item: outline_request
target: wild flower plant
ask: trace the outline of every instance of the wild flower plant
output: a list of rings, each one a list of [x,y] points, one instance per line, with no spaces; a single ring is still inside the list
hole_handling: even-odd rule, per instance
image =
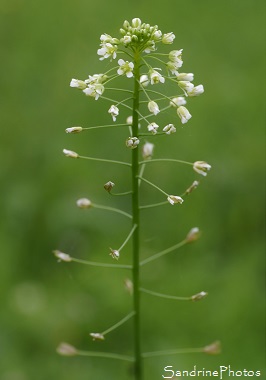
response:
[[[87,198],[77,199],[77,206],[81,208],[100,208],[119,213],[132,220],[131,229],[119,248],[110,248],[109,258],[114,259],[115,263],[102,263],[80,260],[58,250],[54,251],[55,256],[61,261],[68,262],[72,261],[90,265],[128,269],[132,270],[132,280],[127,280],[127,287],[133,295],[133,308],[129,313],[113,326],[102,332],[90,332],[93,340],[104,340],[107,334],[130,319],[134,319],[134,342],[133,355],[129,357],[119,353],[93,352],[80,351],[66,343],[62,343],[57,349],[60,354],[69,356],[78,355],[99,356],[130,361],[134,366],[134,375],[136,380],[141,380],[143,375],[142,366],[144,358],[154,356],[185,352],[204,352],[212,354],[219,352],[219,342],[204,347],[192,349],[180,349],[163,352],[159,351],[146,353],[142,351],[140,328],[141,315],[140,302],[140,293],[145,293],[158,297],[179,300],[197,301],[206,297],[207,293],[203,291],[189,297],[172,296],[155,292],[141,287],[141,268],[152,261],[158,259],[199,238],[200,232],[197,227],[192,228],[183,240],[143,260],[141,259],[140,232],[140,213],[143,209],[166,205],[181,207],[187,195],[197,188],[200,182],[195,180],[182,194],[170,194],[166,191],[144,177],[144,171],[147,166],[154,165],[158,162],[173,162],[190,166],[196,173],[205,176],[212,167],[204,161],[188,162],[173,158],[159,158],[153,159],[154,144],[145,139],[152,140],[154,135],[173,135],[180,126],[178,123],[185,124],[193,117],[186,106],[190,99],[201,95],[204,91],[203,85],[193,85],[194,74],[180,72],[183,62],[182,54],[184,49],[171,50],[166,53],[157,52],[158,45],[172,45],[175,38],[174,33],[163,33],[157,25],[153,26],[142,22],[139,18],[134,18],[131,23],[124,21],[118,38],[103,33],[100,37],[100,47],[97,52],[101,61],[106,60],[113,62],[113,67],[104,73],[90,75],[86,80],[72,79],[69,85],[80,90],[87,96],[96,100],[105,99],[110,103],[105,112],[110,114],[113,124],[87,127],[71,127],[66,129],[67,133],[80,133],[85,130],[97,128],[113,128],[121,127],[129,129],[129,136],[121,146],[131,150],[131,161],[127,162],[83,156],[68,149],[63,150],[64,155],[71,158],[79,158],[128,166],[131,171],[131,189],[124,193],[113,193],[114,184],[111,180],[104,184],[104,189],[112,195],[127,195],[131,197],[131,214],[119,209],[95,204]],[[156,189],[163,195],[163,199],[154,204],[140,205],[140,186],[143,182]],[[132,243],[132,265],[124,265],[118,264],[121,252],[130,239]],[[125,89],[109,87],[111,82],[122,76],[127,81],[131,81],[132,91],[126,90],[128,97],[124,97]],[[167,125],[162,125],[156,121],[156,116],[167,110],[172,111],[171,119]],[[121,108],[127,109],[130,114],[125,123],[116,124]],[[116,90],[118,94],[123,94],[122,99],[118,100],[105,97],[109,90]],[[168,95],[163,90],[169,83],[174,94]]]

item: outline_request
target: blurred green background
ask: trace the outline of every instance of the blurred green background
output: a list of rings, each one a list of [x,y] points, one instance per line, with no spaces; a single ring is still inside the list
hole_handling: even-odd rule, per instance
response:
[[[59,342],[66,341],[83,350],[101,350],[130,354],[132,346],[132,326],[130,322],[114,332],[102,343],[90,341],[89,333],[105,330],[130,311],[132,302],[122,283],[129,274],[125,271],[88,267],[77,264],[58,264],[51,252],[57,248],[76,257],[98,261],[108,261],[108,247],[118,248],[131,227],[122,216],[98,210],[84,212],[75,207],[76,199],[85,196],[97,203],[130,210],[127,198],[109,197],[102,185],[110,179],[117,184],[117,190],[127,191],[130,178],[127,168],[65,158],[61,152],[64,147],[86,155],[125,160],[130,160],[130,152],[123,146],[128,133],[120,129],[108,132],[94,131],[77,135],[66,135],[64,129],[74,125],[89,126],[110,123],[106,102],[94,100],[69,87],[70,78],[86,79],[87,75],[105,71],[110,63],[100,62],[96,54],[101,33],[116,35],[124,20],[139,17],[145,22],[158,25],[163,32],[173,31],[176,35],[174,49],[183,48],[183,71],[194,72],[196,84],[204,83],[205,94],[187,104],[193,118],[182,128],[180,122],[176,134],[166,138],[154,137],[155,157],[173,157],[190,161],[205,160],[213,166],[206,179],[197,175],[189,167],[175,164],[153,164],[147,168],[147,176],[172,194],[180,193],[196,179],[201,180],[200,186],[181,206],[157,208],[143,211],[142,255],[146,257],[180,241],[192,227],[198,226],[203,232],[199,241],[144,267],[142,273],[142,285],[157,292],[186,296],[205,290],[210,295],[199,303],[177,302],[143,295],[143,351],[151,351],[187,347],[201,347],[217,339],[222,340],[223,350],[220,356],[195,354],[146,359],[145,364],[145,380],[161,379],[165,365],[172,365],[177,369],[207,368],[216,369],[222,364],[236,370],[264,370],[265,341],[264,334],[265,315],[264,286],[264,186],[265,150],[263,82],[265,65],[265,4],[263,0],[188,1],[102,1],[0,0],[1,53],[0,206],[1,211],[0,246],[0,380],[95,379],[130,379],[130,367],[127,363],[95,358],[66,358],[54,353]],[[162,201],[161,195],[144,185],[142,202]],[[125,262],[130,261],[130,244],[125,249]]]

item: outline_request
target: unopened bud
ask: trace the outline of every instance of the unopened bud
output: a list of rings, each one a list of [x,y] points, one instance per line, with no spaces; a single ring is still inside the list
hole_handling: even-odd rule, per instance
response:
[[[78,153],[75,152],[70,150],[64,149],[63,148],[63,152],[65,156],[73,158],[77,158],[79,157]]]
[[[78,354],[78,352],[76,348],[71,345],[67,343],[62,342],[57,348],[56,350],[58,354],[65,356],[74,356]]]
[[[220,341],[216,341],[212,343],[213,344],[208,345],[203,348],[203,352],[205,352],[205,353],[214,355],[222,353],[221,352],[221,345]]]
[[[81,132],[83,128],[79,126],[75,126],[75,127],[66,128],[65,132],[68,133],[77,133]]]
[[[208,293],[203,291],[201,292],[196,294],[191,297],[192,301],[198,301],[206,297],[208,294]]]
[[[109,181],[108,182],[104,184],[104,188],[107,192],[111,193],[110,192],[115,185],[113,182]]]
[[[105,339],[103,335],[99,333],[90,333],[91,338],[92,336],[93,341],[98,340],[103,340]]]
[[[89,199],[85,198],[81,198],[77,200],[76,203],[79,208],[88,208],[92,207],[92,203]]]
[[[191,186],[187,189],[186,188],[185,194],[190,194],[193,190],[197,188],[199,184],[199,181],[194,181]]]
[[[142,155],[145,160],[147,159],[151,159],[153,152],[154,148],[154,144],[147,142],[143,145],[142,150]]]
[[[55,256],[56,257],[57,257],[59,262],[64,261],[64,262],[68,262],[72,261],[72,259],[69,255],[58,250],[54,250],[53,252]]]
[[[129,293],[131,296],[133,293],[133,282],[129,279],[125,279],[124,282],[125,288]]]
[[[200,232],[199,228],[197,227],[193,227],[195,228],[192,228],[189,232],[186,237],[186,241],[188,242],[192,242],[198,240],[198,237],[199,239],[201,233]]]

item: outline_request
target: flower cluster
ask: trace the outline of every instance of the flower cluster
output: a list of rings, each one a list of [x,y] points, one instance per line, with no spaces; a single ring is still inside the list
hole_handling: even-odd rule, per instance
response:
[[[186,98],[198,96],[204,92],[203,85],[193,86],[194,74],[190,73],[178,72],[183,64],[182,54],[184,49],[173,50],[165,54],[156,55],[157,45],[160,43],[167,45],[173,44],[175,36],[172,32],[164,33],[159,29],[157,25],[151,26],[150,24],[144,23],[138,18],[134,18],[131,23],[126,20],[120,30],[120,38],[113,37],[105,33],[100,36],[100,48],[96,51],[101,61],[108,59],[114,62],[119,54],[123,53],[128,55],[127,50],[131,51],[129,55],[132,56],[132,62],[122,58],[118,58],[117,65],[104,74],[99,74],[89,75],[89,78],[84,80],[72,79],[69,86],[82,90],[85,95],[92,97],[96,100],[103,96],[107,83],[121,76],[138,81],[140,88],[147,100],[147,109],[152,115],[156,116],[160,113],[162,109],[157,100],[149,98],[152,92],[147,88],[150,86],[160,85],[164,84],[166,80],[175,82],[177,86],[182,92],[169,98],[161,93],[160,101],[167,100],[168,104],[163,110],[172,107],[176,109],[176,114],[179,118],[182,124],[186,124],[190,120],[192,116],[185,106],[187,102]],[[119,101],[113,101],[108,111],[115,123],[119,114],[119,110],[118,106],[127,107],[124,100]],[[159,130],[159,125],[153,121],[148,123],[143,115],[142,119],[146,120],[148,132],[153,135],[157,134]],[[174,123],[170,123],[162,128],[162,133],[169,135],[177,131]],[[125,145],[131,149],[137,147],[139,141],[137,137],[130,136]],[[141,72],[137,71],[138,77],[136,78],[134,55],[137,51],[140,58]],[[161,63],[163,67],[153,67],[150,63],[149,59],[156,59],[156,64]],[[73,130],[74,134],[80,130]],[[167,60],[163,60],[164,55]]]

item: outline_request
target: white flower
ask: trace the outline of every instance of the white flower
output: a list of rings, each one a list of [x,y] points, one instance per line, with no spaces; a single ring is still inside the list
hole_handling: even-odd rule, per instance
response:
[[[178,73],[178,69],[180,66],[179,64],[175,62],[169,61],[166,65],[168,69],[173,75],[177,75]]]
[[[181,204],[183,203],[183,199],[179,196],[169,195],[167,199],[170,204],[173,205],[179,203],[177,204]]]
[[[79,157],[78,153],[75,152],[70,150],[64,149],[63,148],[63,152],[65,156],[73,158],[77,158]]]
[[[55,256],[56,257],[60,260],[57,261],[61,262],[60,261],[68,262],[72,261],[72,259],[69,255],[58,250],[54,250],[53,252]]]
[[[118,106],[117,108],[115,105],[112,105],[108,111],[108,113],[110,113],[112,117],[114,122],[116,121],[116,117],[118,116],[119,112]]]
[[[100,37],[100,40],[102,44],[109,43],[113,43],[111,44],[115,43],[116,44],[120,41],[116,38],[114,38],[109,35],[105,33],[106,34],[102,34]]]
[[[111,247],[110,250],[111,251],[110,254],[112,258],[118,260],[120,255],[119,251],[117,250],[113,250]]]
[[[144,52],[148,54],[151,52],[156,50],[156,46],[154,41],[149,41],[147,44],[149,45],[145,48]]]
[[[170,102],[170,106],[178,107],[179,106],[185,105],[187,103],[184,97],[175,97],[177,98],[172,98]]]
[[[101,48],[97,50],[97,54],[103,57],[100,58],[100,60],[102,60],[111,57],[111,59],[115,59],[116,57],[117,45],[114,45],[108,42],[106,44],[105,42],[101,44],[102,46]]]
[[[198,227],[195,227],[191,229],[188,233],[186,237],[186,241],[188,242],[197,241],[200,236],[200,231]]]
[[[163,35],[162,39],[162,43],[167,44],[172,44],[175,38],[175,35],[171,32],[169,33],[167,33]]]
[[[143,145],[142,150],[142,155],[144,159],[150,159],[152,156],[154,148],[154,144],[147,142]]]
[[[85,80],[85,83],[88,84],[102,84],[108,77],[104,74],[94,74],[93,76],[89,75],[89,78]]]
[[[163,129],[164,132],[169,135],[176,132],[176,129],[173,124],[170,124],[166,125]]]
[[[159,125],[158,125],[154,122],[150,123],[147,127],[149,132],[152,132],[152,134],[156,134],[157,132],[158,127],[159,129]]]
[[[169,57],[170,61],[175,63],[178,68],[182,66],[183,63],[182,58],[182,53],[183,49],[179,49],[181,50],[174,50],[169,53]]]
[[[148,103],[148,107],[149,111],[155,115],[157,115],[160,111],[159,107],[157,103],[153,101],[151,101]]]
[[[84,81],[76,79],[72,79],[70,83],[70,87],[81,89],[85,89],[86,87],[86,83]]]
[[[66,128],[65,132],[68,133],[78,133],[82,131],[83,129],[83,128],[79,126],[75,126],[75,127]]]
[[[101,95],[102,95],[104,91],[104,87],[103,85],[99,83],[100,84],[95,83],[97,84],[89,85],[87,85],[89,86],[82,91],[88,96],[94,97],[96,101]]]
[[[190,81],[178,81],[178,85],[183,91],[184,89],[185,94],[187,95],[188,92],[193,90],[194,86]]]
[[[144,75],[146,74],[140,76],[140,84],[145,87],[147,87],[149,84],[150,83],[148,75]]]
[[[193,81],[194,79],[194,74],[192,73],[179,73],[175,75],[177,76],[176,77],[178,81]]]
[[[202,94],[204,92],[204,88],[203,85],[197,85],[199,86],[195,86],[191,91],[187,91],[187,95],[190,97],[194,96],[198,96]]]
[[[103,335],[100,333],[90,333],[91,338],[92,336],[93,341],[98,340],[103,340],[105,339]]]
[[[210,165],[204,161],[195,161],[193,165],[193,169],[198,173],[204,176],[208,175],[207,174],[207,170],[208,172],[211,168],[211,165]]]
[[[184,124],[188,122],[188,121],[192,116],[189,112],[186,107],[182,106],[181,106],[177,108],[177,114],[180,118],[181,119],[181,123]]]
[[[83,208],[84,209],[92,207],[92,203],[89,199],[85,198],[81,198],[77,200],[76,203],[79,208]]]
[[[133,149],[137,148],[137,147],[139,143],[139,139],[136,137],[129,137],[126,141],[126,146],[129,148]]]
[[[125,61],[122,59],[120,59],[119,58],[118,63],[120,66],[117,72],[120,75],[124,75],[125,73],[128,78],[133,77],[133,72],[134,66],[133,62]]]
[[[152,71],[151,69],[149,73],[150,75],[150,80],[152,85],[154,84],[161,83],[159,82],[163,83],[165,82],[165,78],[158,72],[156,70],[152,69]]]

